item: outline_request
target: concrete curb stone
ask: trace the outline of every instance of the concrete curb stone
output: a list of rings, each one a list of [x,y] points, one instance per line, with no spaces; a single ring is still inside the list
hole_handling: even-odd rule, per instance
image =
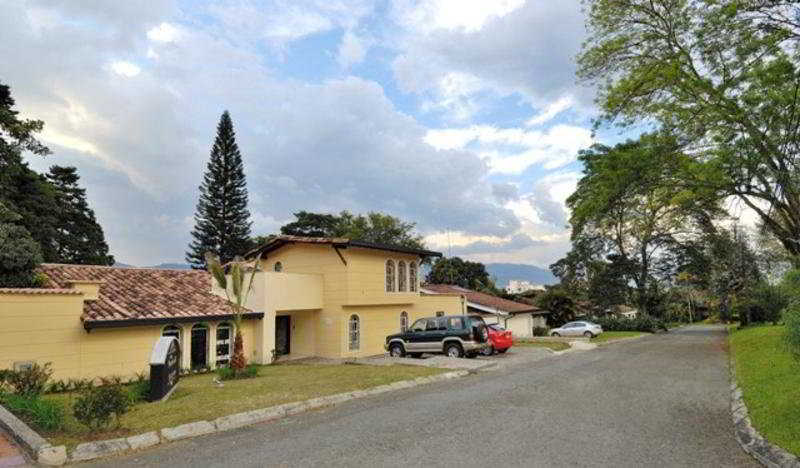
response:
[[[35,455],[35,458],[38,464],[49,466],[59,466],[64,465],[67,461],[67,451],[65,445],[56,446],[47,445],[38,449]]]
[[[50,466],[59,466],[65,464],[67,460],[66,446],[53,446],[26,424],[15,416],[9,411],[0,405],[0,428],[4,429],[11,437],[29,456],[40,464]]]
[[[175,441],[183,439],[208,434],[216,431],[215,425],[207,421],[196,421],[194,422],[172,427],[164,428],[160,430],[161,437],[168,441]]]
[[[743,398],[741,389],[736,382],[735,365],[732,351],[731,350],[729,366],[731,381],[731,412],[734,425],[735,438],[743,450],[765,466],[771,468],[800,468],[800,459],[763,438],[753,426],[749,417],[749,413]]]
[[[130,446],[126,438],[118,438],[93,442],[89,442],[80,444],[71,452],[70,461],[85,461],[110,455],[129,450]]]
[[[134,450],[146,448],[156,445],[160,443],[160,439],[158,434],[155,430],[151,432],[149,432],[129,437],[126,439],[131,449]]]

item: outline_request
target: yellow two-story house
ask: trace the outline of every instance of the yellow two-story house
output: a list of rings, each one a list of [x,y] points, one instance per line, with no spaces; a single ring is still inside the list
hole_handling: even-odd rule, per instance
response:
[[[385,336],[399,331],[419,317],[465,313],[466,303],[462,295],[430,295],[420,292],[420,262],[428,257],[441,256],[438,252],[377,244],[342,238],[320,238],[279,236],[246,255],[249,260],[260,258],[260,272],[256,274],[256,284],[246,305],[250,310],[264,313],[264,317],[256,331],[257,348],[265,354],[257,356],[258,362],[269,362],[274,352],[277,356],[343,358],[371,356],[384,353]],[[224,291],[214,288],[217,294],[224,295]]]
[[[193,270],[175,270],[44,264],[39,271],[49,278],[46,289],[0,288],[0,369],[25,367],[34,363],[51,363],[56,379],[126,376],[147,372],[151,349],[160,336],[175,336],[180,342],[183,369],[213,368],[229,362],[236,330],[224,292],[214,286],[208,272]],[[241,331],[248,361],[262,363],[301,357],[350,358],[382,354],[385,336],[397,332],[419,317],[465,313],[466,301],[462,295],[426,295],[419,288],[420,261],[440,254],[436,252],[367,243],[349,239],[278,236],[248,254],[250,260],[258,259],[260,267],[247,304]]]

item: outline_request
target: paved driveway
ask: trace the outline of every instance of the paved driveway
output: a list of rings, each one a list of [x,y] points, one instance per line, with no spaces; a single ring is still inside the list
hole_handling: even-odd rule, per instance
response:
[[[238,430],[162,446],[149,452],[105,461],[104,466],[440,466],[757,466],[735,443],[728,409],[729,386],[724,328],[710,326],[686,328],[628,343],[613,344],[593,351],[568,353],[447,382],[359,400],[337,407]]]

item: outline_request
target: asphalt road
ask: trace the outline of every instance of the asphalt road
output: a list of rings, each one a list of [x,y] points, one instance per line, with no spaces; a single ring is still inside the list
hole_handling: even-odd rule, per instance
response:
[[[593,351],[570,353],[443,383],[357,400],[340,406],[229,432],[174,443],[125,457],[106,460],[96,466],[122,467],[131,466],[517,466],[759,466],[736,445],[729,410],[728,359],[723,328],[711,326],[686,328],[634,341],[609,345]]]

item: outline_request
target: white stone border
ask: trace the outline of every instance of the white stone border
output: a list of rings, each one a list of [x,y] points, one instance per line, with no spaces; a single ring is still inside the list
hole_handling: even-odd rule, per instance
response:
[[[82,443],[69,453],[69,461],[73,462],[86,461],[108,456],[121,454],[133,450],[143,449],[160,444],[239,428],[255,424],[274,420],[320,408],[334,406],[351,400],[416,386],[463,377],[471,373],[465,370],[459,370],[411,380],[400,381],[363,390],[358,390],[326,396],[298,402],[294,402],[220,417],[212,421],[198,421],[124,438]]]
[[[726,328],[728,337],[729,357],[729,365],[731,381],[731,408],[735,438],[743,450],[765,466],[771,468],[800,468],[800,459],[762,437],[753,426],[748,414],[748,410],[742,396],[742,391],[737,384],[736,379],[734,355],[730,340],[730,330]]]

